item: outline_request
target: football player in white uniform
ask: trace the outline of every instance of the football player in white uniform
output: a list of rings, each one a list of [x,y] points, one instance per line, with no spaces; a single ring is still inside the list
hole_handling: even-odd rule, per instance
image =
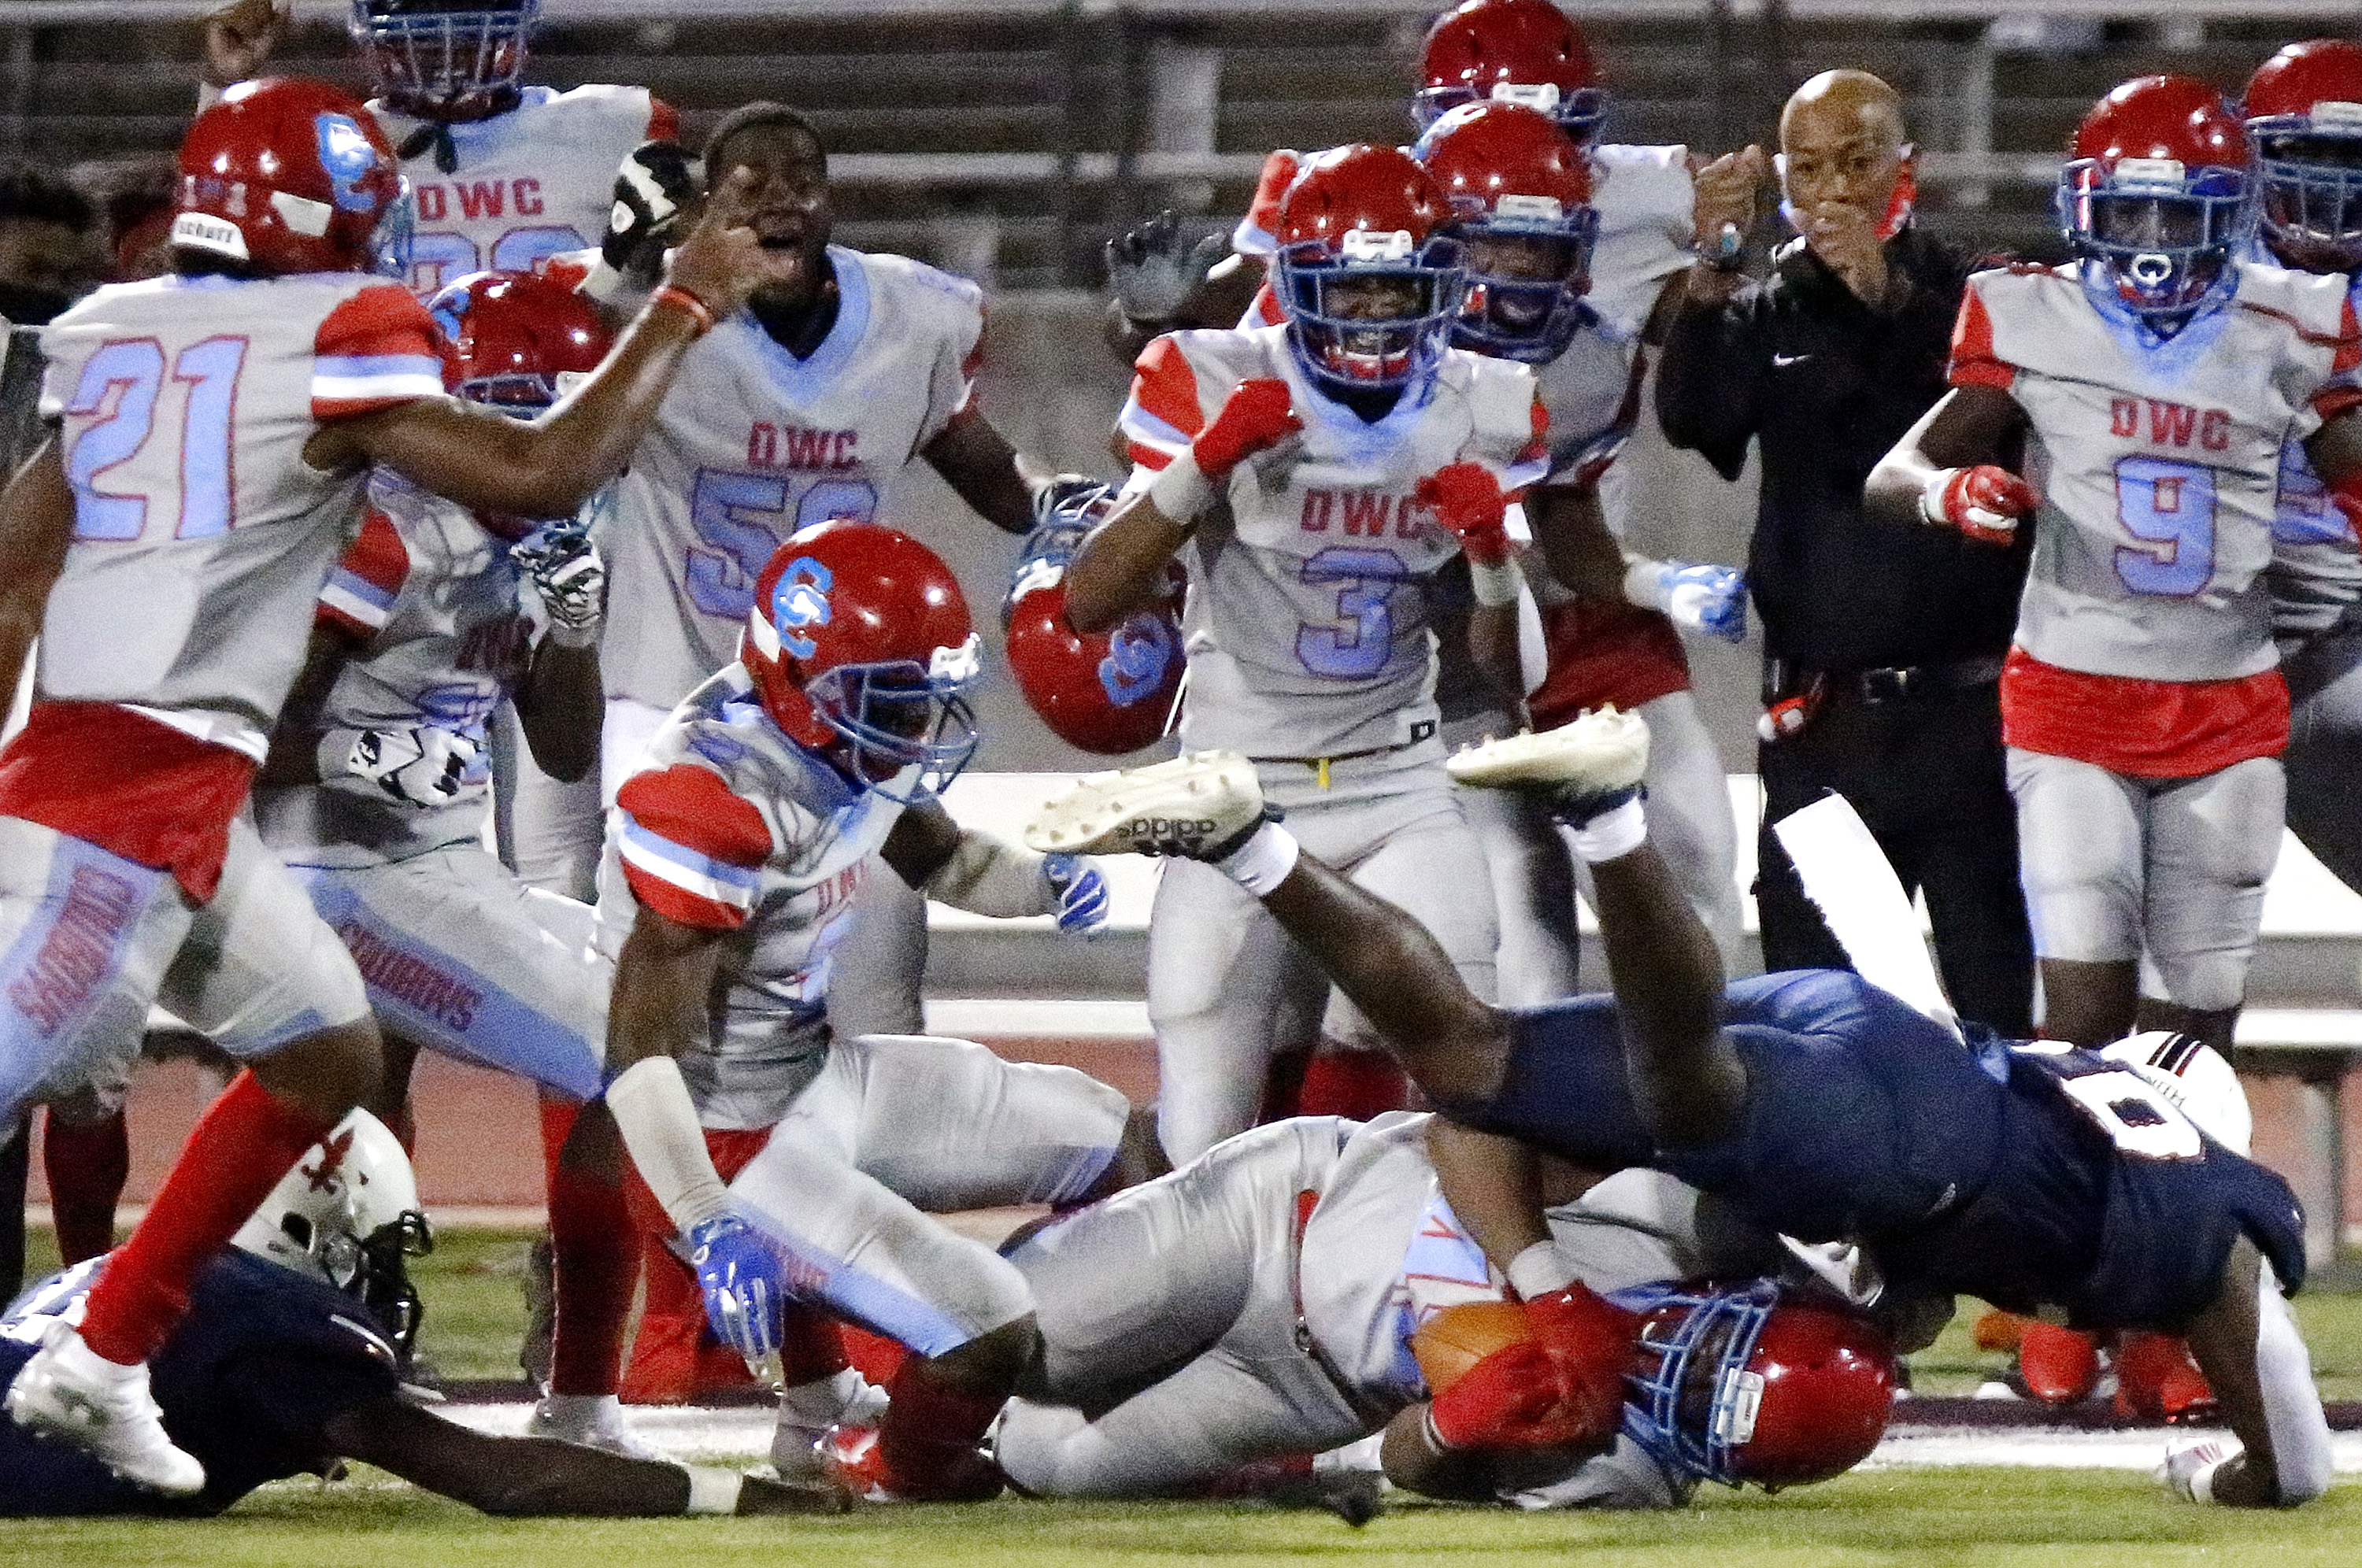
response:
[[[1030,1494],[1055,1496],[1187,1496],[1255,1461],[1314,1454],[1385,1430],[1389,1472],[1398,1484],[1525,1507],[1677,1507],[1712,1470],[1695,1463],[1705,1433],[1657,1426],[1645,1393],[1630,1393],[1612,1450],[1588,1458],[1568,1451],[1556,1414],[1523,1418],[1485,1407],[1484,1380],[1450,1379],[1420,1331],[1460,1308],[1516,1300],[1438,1190],[1430,1116],[1392,1114],[1364,1125],[1329,1117],[1290,1120],[1235,1136],[1182,1170],[1052,1222],[1009,1251],[1032,1288],[1047,1350],[997,1429],[996,1457],[1012,1481]],[[1781,1247],[1745,1227],[1698,1223],[1696,1192],[1656,1173],[1627,1172],[1549,1211],[1551,1231],[1574,1279],[1617,1306],[1643,1313],[1664,1305],[1684,1279],[1741,1280],[1791,1265]],[[1794,1357],[1785,1395],[1816,1379],[1807,1423],[1765,1421],[1744,1463],[1755,1480],[1835,1474],[1865,1454],[1882,1430],[1894,1373],[1883,1353],[1849,1357]],[[1485,1442],[1435,1443],[1427,1436],[1488,1420]],[[1692,1400],[1682,1419],[1700,1424],[1705,1405]],[[1841,1314],[1814,1311],[1805,1320],[1839,1322]]]
[[[672,275],[582,390],[530,425],[467,407],[444,396],[431,320],[407,291],[370,275],[403,193],[392,150],[358,104],[323,83],[287,80],[241,84],[198,117],[181,150],[174,276],[102,290],[45,329],[44,411],[60,427],[0,496],[0,683],[12,690],[37,629],[42,645],[36,701],[27,726],[0,756],[0,922],[14,966],[0,991],[0,1120],[126,1057],[157,999],[252,1066],[208,1110],[131,1240],[113,1256],[79,1331],[55,1333],[8,1388],[10,1413],[96,1452],[120,1474],[166,1492],[194,1493],[204,1476],[158,1424],[143,1359],[175,1319],[192,1275],[308,1144],[378,1086],[379,1043],[353,962],[240,812],[303,654],[320,584],[357,519],[363,472],[374,463],[477,507],[522,515],[565,515],[621,468],[702,325],[756,282],[763,257],[753,235],[707,223],[675,253]]]
[[[2362,560],[2349,512],[2316,475],[2301,442],[2290,441],[2283,450],[2273,563],[2266,576],[2292,705],[2287,766],[2288,824],[2312,853],[2347,885],[2362,889],[2362,834],[2351,809],[2351,781],[2362,753]],[[2257,149],[2262,192],[2257,243],[2260,259],[2301,271],[2347,277],[2349,298],[2362,283],[2362,50],[2346,39],[2323,39],[2291,44],[2257,69],[2249,82],[2241,106]]]
[[[936,797],[977,742],[964,694],[977,674],[977,642],[955,579],[926,547],[894,529],[841,519],[796,532],[757,576],[742,654],[683,701],[620,790],[602,869],[597,942],[617,966],[610,1020],[608,1102],[646,1187],[697,1270],[714,1328],[751,1362],[792,1348],[775,1458],[786,1474],[814,1467],[813,1444],[859,1390],[858,1379],[803,1342],[781,1342],[782,1309],[809,1300],[910,1347],[877,1429],[833,1433],[825,1460],[855,1492],[879,1498],[989,1497],[1001,1483],[976,1445],[1036,1344],[1022,1276],[988,1248],[950,1231],[922,1210],[1086,1201],[1147,1175],[1153,1140],[1119,1093],[1069,1068],[1007,1064],[969,1042],[838,1032],[828,1018],[832,966],[870,875],[893,875],[954,905],[997,917],[1055,913],[1067,929],[1087,930],[1106,916],[1099,874],[1071,857],[1043,857],[955,826]]]
[[[595,763],[600,699],[596,645],[603,602],[603,570],[581,527],[474,513],[382,471],[373,476],[361,531],[325,585],[310,651],[258,783],[256,823],[356,959],[387,1047],[387,1078],[370,1106],[393,1126],[404,1125],[412,1064],[422,1047],[523,1076],[541,1085],[556,1306],[547,1392],[533,1430],[645,1456],[615,1409],[622,1336],[638,1269],[613,1132],[602,1111],[577,1120],[602,1089],[608,973],[591,952],[590,906],[527,887],[483,849],[486,721],[497,706],[513,700],[541,762],[558,778],[582,777]],[[610,337],[590,301],[532,273],[486,273],[460,280],[425,302],[444,335],[446,382],[460,397],[530,419],[603,357]]]
[[[1286,326],[1171,334],[1144,349],[1118,429],[1136,464],[1124,500],[1082,546],[1066,576],[1066,612],[1078,630],[1104,630],[1155,597],[1176,554],[1191,569],[1184,624],[1189,682],[1180,728],[1186,746],[1224,745],[1257,758],[1274,798],[1362,880],[1415,911],[1483,993],[1494,986],[1496,933],[1489,883],[1463,875],[1481,856],[1442,770],[1429,594],[1435,573],[1466,546],[1480,602],[1510,603],[1518,585],[1503,529],[1508,499],[1543,471],[1545,422],[1527,368],[1449,348],[1445,341],[1460,300],[1459,245],[1440,233],[1450,211],[1439,184],[1402,150],[1359,146],[1322,153],[1297,175],[1282,209],[1278,273]],[[1168,1154],[1185,1160],[1253,1123],[1274,1051],[1308,1045],[1329,988],[1235,885],[1201,867],[1175,864],[1161,878],[1151,925],[1150,1012],[1160,1043],[1162,1132]]]
[[[2021,858],[2051,1036],[2098,1047],[2140,1025],[2191,1032],[2227,1055],[2281,829],[2289,695],[2277,664],[2267,586],[2284,447],[2298,440],[2332,491],[2362,480],[2362,427],[2352,420],[2362,348],[2343,277],[2288,273],[2239,256],[2256,194],[2256,167],[2245,129],[2208,85],[2186,78],[2148,76],[2117,87],[2084,118],[2060,185],[2060,208],[2077,259],[2058,269],[2020,268],[1972,275],[1955,334],[1951,390],[1874,470],[1865,496],[1872,510],[2004,542],[2023,518],[2036,526],[2035,554],[2001,690],[2008,770],[2021,825]],[[1997,466],[1997,456],[2020,431],[2029,437],[2025,478]],[[2162,995],[2139,997],[2143,959]]]

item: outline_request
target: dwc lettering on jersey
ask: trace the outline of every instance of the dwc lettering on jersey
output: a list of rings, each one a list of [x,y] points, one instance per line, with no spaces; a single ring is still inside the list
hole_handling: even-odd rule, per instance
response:
[[[750,467],[796,471],[846,470],[859,466],[858,430],[825,430],[792,425],[782,427],[765,421],[752,425],[746,452]]]
[[[1304,533],[1327,533],[1334,526],[1345,536],[1374,537],[1419,538],[1432,523],[1433,511],[1405,493],[1366,489],[1308,488],[1305,491],[1298,527]]]
[[[2200,409],[2160,399],[2112,398],[2111,403],[2111,435],[2119,438],[2140,438],[2146,428],[2146,438],[2153,445],[2188,448],[2194,441],[2203,450],[2226,451],[2230,445],[2232,416],[2225,409]]]
[[[449,220],[455,207],[462,220],[474,221],[508,215],[538,216],[546,212],[539,179],[521,178],[506,181],[456,181],[447,185],[441,182],[426,182],[414,186],[419,222],[440,223]]]

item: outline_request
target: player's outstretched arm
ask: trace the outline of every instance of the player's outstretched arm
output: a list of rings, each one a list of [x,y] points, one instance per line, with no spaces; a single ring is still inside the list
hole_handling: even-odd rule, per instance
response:
[[[2233,1245],[2216,1297],[2188,1328],[2187,1342],[2244,1451],[2217,1459],[2193,1449],[2169,1461],[2169,1483],[2191,1500],[2244,1507],[2294,1506],[2324,1492],[2332,1475],[2331,1439],[2303,1341],[2277,1281],[2252,1242],[2243,1237]]]
[[[0,493],[0,705],[15,695],[43,619],[47,595],[62,567],[75,523],[75,506],[53,434],[36,450]]]
[[[851,1503],[841,1490],[788,1486],[723,1470],[625,1458],[586,1447],[546,1439],[500,1437],[484,1434],[391,1397],[341,1414],[330,1421],[326,1433],[338,1454],[381,1468],[429,1490],[501,1517],[670,1517],[691,1514],[844,1513]]]
[[[972,407],[956,415],[920,451],[920,455],[973,510],[1002,532],[1022,536],[1032,527],[1034,487],[1028,483],[1017,452],[984,414]]]
[[[767,256],[748,226],[723,227],[721,217],[710,215],[673,254],[667,285],[657,291],[588,382],[530,424],[453,399],[425,399],[323,426],[305,446],[305,460],[330,472],[376,462],[463,506],[529,517],[571,516],[622,469],[647,430],[688,350],[714,321],[736,309],[767,275]],[[752,175],[741,169],[731,179],[745,182]]]
[[[1001,920],[1054,914],[1061,932],[1086,936],[1106,922],[1109,900],[1103,877],[1086,859],[1071,855],[1043,855],[956,823],[937,799],[922,801],[901,814],[880,849],[880,856],[906,884],[933,899],[966,911]]]
[[[1987,543],[2008,543],[2017,519],[2032,513],[2035,497],[2022,480],[1996,464],[2011,437],[2025,427],[2025,414],[2010,393],[1991,385],[1957,385],[1927,411],[1873,469],[1864,486],[1864,509],[1870,515],[1896,524],[1948,526]]]
[[[1109,630],[1151,602],[1164,582],[1164,568],[1195,530],[1195,516],[1176,521],[1160,509],[1151,491],[1140,491],[1120,500],[1106,520],[1083,541],[1067,570],[1065,584],[1067,618],[1076,630],[1087,634]]]

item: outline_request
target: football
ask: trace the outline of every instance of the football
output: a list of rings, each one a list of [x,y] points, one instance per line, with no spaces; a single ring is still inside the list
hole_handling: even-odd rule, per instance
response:
[[[1413,1331],[1412,1349],[1431,1394],[1441,1394],[1478,1362],[1497,1350],[1532,1338],[1524,1304],[1512,1301],[1474,1301],[1444,1308]]]

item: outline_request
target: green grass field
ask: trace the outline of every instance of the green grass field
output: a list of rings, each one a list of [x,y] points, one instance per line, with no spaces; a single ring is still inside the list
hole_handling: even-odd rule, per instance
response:
[[[1010,1500],[979,1507],[899,1507],[831,1519],[510,1522],[488,1519],[366,1469],[333,1485],[305,1479],[264,1488],[222,1519],[199,1523],[11,1521],[0,1527],[0,1563],[63,1568],[254,1565],[263,1568],[598,1568],[632,1562],[720,1568],[867,1563],[1000,1568],[1281,1562],[1522,1568],[1575,1561],[1606,1568],[1772,1568],[1900,1564],[1919,1568],[2040,1568],[2222,1562],[2351,1564],[2362,1534],[2362,1486],[2340,1485],[2318,1504],[2290,1514],[2235,1514],[2174,1505],[2135,1473],[1990,1467],[1870,1472],[1773,1497],[1706,1487],[1690,1509],[1655,1516],[1515,1515],[1495,1510],[1399,1505],[1360,1531],[1326,1514],[1242,1505],[1051,1504]],[[513,1377],[525,1238],[494,1233],[452,1233],[416,1271],[428,1308],[425,1350],[446,1378]],[[2329,1399],[2362,1398],[2362,1295],[2314,1291],[2298,1299]],[[1930,1393],[1965,1392],[1999,1361],[1969,1344],[1967,1303],[1959,1320],[1915,1364],[1919,1387]]]

